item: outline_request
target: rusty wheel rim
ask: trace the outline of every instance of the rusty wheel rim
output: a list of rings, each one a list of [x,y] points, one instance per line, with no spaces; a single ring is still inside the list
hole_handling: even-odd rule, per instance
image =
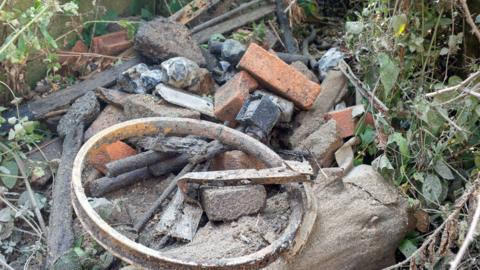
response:
[[[282,158],[269,148],[251,137],[238,131],[215,123],[193,119],[154,117],[133,120],[121,123],[108,128],[100,132],[88,140],[82,147],[76,156],[72,173],[72,201],[74,209],[82,225],[92,237],[106,249],[117,257],[133,265],[153,269],[258,269],[267,265],[274,261],[281,253],[286,251],[294,244],[296,235],[301,225],[304,209],[308,209],[312,203],[303,201],[303,198],[312,198],[311,194],[304,194],[306,189],[301,189],[294,185],[289,185],[288,189],[290,201],[291,213],[288,226],[284,230],[280,237],[268,246],[248,255],[231,258],[200,260],[186,260],[164,255],[161,251],[155,250],[133,241],[118,232],[103,220],[89,204],[82,182],[82,174],[88,153],[103,144],[136,136],[153,135],[161,133],[170,134],[187,135],[191,134],[219,140],[224,143],[246,152],[256,157],[269,166],[274,167],[284,164]]]

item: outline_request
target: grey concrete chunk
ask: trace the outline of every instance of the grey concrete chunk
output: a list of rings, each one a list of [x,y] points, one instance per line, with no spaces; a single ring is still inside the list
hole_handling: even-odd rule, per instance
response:
[[[172,21],[166,18],[160,18],[144,23],[140,26],[135,37],[135,42],[134,46],[137,51],[154,62],[160,63],[172,57],[183,56],[194,61],[201,66],[205,66],[205,59],[202,54],[200,48],[195,40],[193,40],[187,27],[178,22]]]
[[[151,95],[146,95],[138,94],[136,95],[132,95],[128,97],[124,106],[124,113],[126,119],[132,119],[148,117],[178,117],[200,119],[200,113],[198,112],[182,108],[170,105],[162,104]]]
[[[235,220],[242,216],[258,213],[265,205],[266,199],[266,191],[264,186],[260,185],[253,186],[231,186],[216,188],[205,188],[201,190],[201,200],[202,206],[210,221],[228,221]]]

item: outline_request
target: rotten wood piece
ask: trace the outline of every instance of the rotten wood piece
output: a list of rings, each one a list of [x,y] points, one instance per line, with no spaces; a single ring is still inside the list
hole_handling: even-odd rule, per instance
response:
[[[170,202],[165,210],[162,214],[160,220],[155,228],[156,232],[160,234],[184,241],[191,241],[195,235],[203,213],[203,209],[198,205],[192,203],[186,202],[184,194],[178,189],[174,197]]]
[[[262,2],[264,1],[262,0],[255,0],[250,2],[241,4],[240,6],[227,12],[208,21],[199,25],[195,26],[191,31],[192,35],[200,31],[224,21],[231,18],[241,12],[253,6]]]
[[[215,5],[221,1],[219,0],[195,0],[193,1],[192,1],[174,14],[169,17],[170,20],[173,20],[185,25],[187,24],[196,18],[204,12]]]
[[[115,177],[103,177],[90,182],[89,185],[90,195],[93,197],[99,197],[105,194],[133,184],[143,180],[150,179],[151,175],[147,167],[138,169],[119,175]]]
[[[241,15],[218,24],[200,31],[194,34],[193,33],[193,38],[199,43],[204,43],[208,41],[212,34],[223,34],[231,31],[247,24],[258,20],[274,12],[275,8],[275,5],[266,5],[255,10],[251,12]]]
[[[149,137],[141,139],[138,143],[139,144],[146,149],[166,153],[185,153],[189,154],[193,156],[198,152],[202,151],[205,146],[207,142],[201,139],[191,136],[184,137],[170,136],[166,137],[162,136],[160,137]]]
[[[71,192],[72,170],[74,166],[74,160],[83,142],[83,133],[84,129],[83,125],[79,125],[69,133],[66,136],[63,143],[63,149],[60,163],[54,183],[52,195],[53,201],[49,219],[49,229],[47,237],[47,255],[46,268],[50,269],[58,258],[73,247],[74,240],[73,223],[73,210],[71,206]]]
[[[290,25],[289,20],[284,10],[285,10],[284,1],[282,0],[275,0],[275,10],[277,18],[282,34],[283,38],[283,42],[285,45],[288,53],[290,53],[295,54],[299,52],[299,50],[295,40],[293,37],[293,34]]]
[[[276,54],[280,59],[289,64],[294,63],[292,62],[300,61],[307,65],[309,64],[310,58],[304,55],[294,54],[278,52],[276,52]]]
[[[106,166],[108,172],[108,176],[112,177],[116,176],[142,168],[146,167],[150,165],[154,164],[171,157],[171,154],[164,153],[153,151],[147,151],[139,154],[135,155],[122,159],[110,162]]]
[[[259,170],[253,169],[230,170],[207,172],[191,172],[181,177],[177,182],[179,189],[185,193],[188,192],[188,184],[193,183],[201,185],[209,185],[213,186],[220,185],[244,185],[259,184],[263,185],[272,184],[285,184],[293,182],[305,182],[310,181],[310,177],[314,172],[308,163],[292,161],[287,161],[284,166]]]
[[[55,92],[41,99],[37,100],[21,105],[19,109],[20,116],[27,116],[32,120],[43,119],[50,112],[59,110],[61,108],[70,104],[78,98],[90,91],[92,91],[100,87],[110,87],[116,82],[116,78],[125,70],[141,62],[140,59],[137,57],[131,60],[125,61],[108,69],[93,75],[88,79],[79,82],[60,91]],[[16,108],[12,108],[4,113],[3,116],[7,119],[13,116],[17,116],[17,112]],[[9,128],[8,125],[3,125],[2,129]]]

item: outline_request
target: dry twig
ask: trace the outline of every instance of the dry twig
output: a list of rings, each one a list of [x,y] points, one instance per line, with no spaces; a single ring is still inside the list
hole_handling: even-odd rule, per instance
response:
[[[461,5],[464,12],[465,18],[467,22],[470,26],[472,28],[471,32],[475,35],[479,42],[480,42],[480,31],[478,27],[476,25],[472,18],[472,16],[468,7],[467,1],[465,0],[459,0],[460,4]]]
[[[410,256],[404,260],[396,264],[383,269],[384,270],[391,270],[396,269],[409,262],[414,259],[427,249],[431,244],[434,245],[435,241],[442,231],[446,225],[457,218],[461,211],[463,207],[474,193],[479,190],[480,186],[480,174],[478,174],[477,178],[472,184],[460,198],[456,200],[455,206],[454,210],[440,226],[436,228],[434,232],[430,235],[416,251]]]
[[[461,89],[465,87],[471,82],[480,77],[480,71],[476,71],[478,72],[473,73],[466,79],[460,83],[456,85],[452,86],[430,93],[426,94],[426,97],[433,97],[437,95],[449,92],[454,91]]]
[[[457,269],[461,261],[471,242],[474,240],[475,234],[480,217],[480,195],[478,195],[476,199],[477,201],[477,206],[470,226],[464,241],[460,249],[455,258],[451,263],[450,268],[450,270],[454,270]]]

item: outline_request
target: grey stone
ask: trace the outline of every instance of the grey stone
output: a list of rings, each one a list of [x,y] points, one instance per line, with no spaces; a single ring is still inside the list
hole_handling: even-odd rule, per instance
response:
[[[200,49],[196,41],[192,39],[190,32],[187,27],[178,22],[172,21],[166,18],[157,18],[157,19],[144,23],[140,26],[135,37],[135,41],[134,48],[153,62],[160,63],[172,57],[183,56],[194,61],[201,66],[205,66],[205,60]]]
[[[294,104],[290,101],[281,97],[275,95],[271,93],[261,90],[256,90],[253,94],[261,95],[265,95],[271,98],[272,101],[277,105],[280,110],[281,114],[280,115],[279,122],[285,123],[289,123],[292,119],[293,114],[294,110]]]
[[[166,82],[167,84],[177,88],[186,88],[191,86],[199,80],[199,66],[194,62],[184,57],[175,57],[161,63],[161,67],[166,76]]]
[[[147,91],[150,91],[155,88],[158,84],[167,80],[166,75],[165,73],[160,70],[156,69],[152,70],[149,70],[145,72],[143,72],[140,76],[140,78],[144,87]]]
[[[223,59],[229,62],[234,65],[238,64],[238,63],[242,57],[246,50],[246,49],[245,45],[244,45],[238,41],[233,39],[228,39],[222,43],[221,55],[222,59]]]
[[[146,95],[138,94],[136,95],[132,95],[128,97],[124,106],[124,114],[127,119],[132,119],[148,117],[178,117],[200,119],[200,113],[198,112],[170,105],[162,104],[156,99],[150,95]]]
[[[333,107],[346,93],[345,89],[347,85],[347,79],[341,71],[330,70],[321,85],[321,91],[316,99],[314,104],[310,110],[300,112],[295,118],[295,128],[293,134],[288,139],[288,146],[295,147],[324,123],[324,114],[332,109]]]
[[[279,259],[264,270],[306,270],[315,269],[330,270],[343,269],[347,270],[362,269],[381,269],[395,263],[395,251],[409,229],[409,209],[407,201],[396,188],[374,170],[371,166],[365,165],[356,166],[343,180],[337,181],[325,186],[318,182],[314,183],[314,192],[317,202],[317,217],[307,241],[301,252],[287,260]]]
[[[334,159],[334,155],[336,150],[342,146],[343,141],[339,134],[337,130],[337,125],[335,120],[330,120],[299,143],[299,145],[294,149],[301,150],[307,150],[311,152],[313,156],[322,167],[329,167],[332,163]]]
[[[310,70],[303,62],[299,61],[296,61],[291,64],[290,65],[298,71],[305,75],[308,79],[317,83],[319,83],[319,80],[315,73]]]
[[[269,96],[263,95],[252,95],[243,105],[235,119],[241,123],[247,126],[246,132],[254,130],[252,128],[260,130],[262,134],[257,134],[260,138],[264,138],[270,133],[272,129],[275,125],[280,117],[280,110],[276,104]]]
[[[202,206],[210,221],[228,221],[235,220],[241,217],[241,216],[250,215],[257,213],[265,206],[266,198],[266,191],[263,185],[248,186],[230,186],[215,188],[205,188],[201,189],[201,200]]]
[[[87,126],[96,119],[97,116],[100,112],[100,105],[93,91],[89,91],[83,96],[77,99],[72,105],[66,114],[61,118],[57,127],[57,131],[60,137],[64,137],[79,125],[82,124],[85,126]]]
[[[141,74],[149,71],[148,65],[141,63],[130,68],[123,72],[117,80],[117,84],[119,87],[119,89],[125,92],[137,94],[143,94],[147,93],[147,89],[144,86],[141,79]]]
[[[336,67],[340,61],[344,59],[344,53],[339,50],[338,48],[334,47],[335,48],[330,48],[319,60],[316,64],[320,74],[325,74],[330,70]]]

